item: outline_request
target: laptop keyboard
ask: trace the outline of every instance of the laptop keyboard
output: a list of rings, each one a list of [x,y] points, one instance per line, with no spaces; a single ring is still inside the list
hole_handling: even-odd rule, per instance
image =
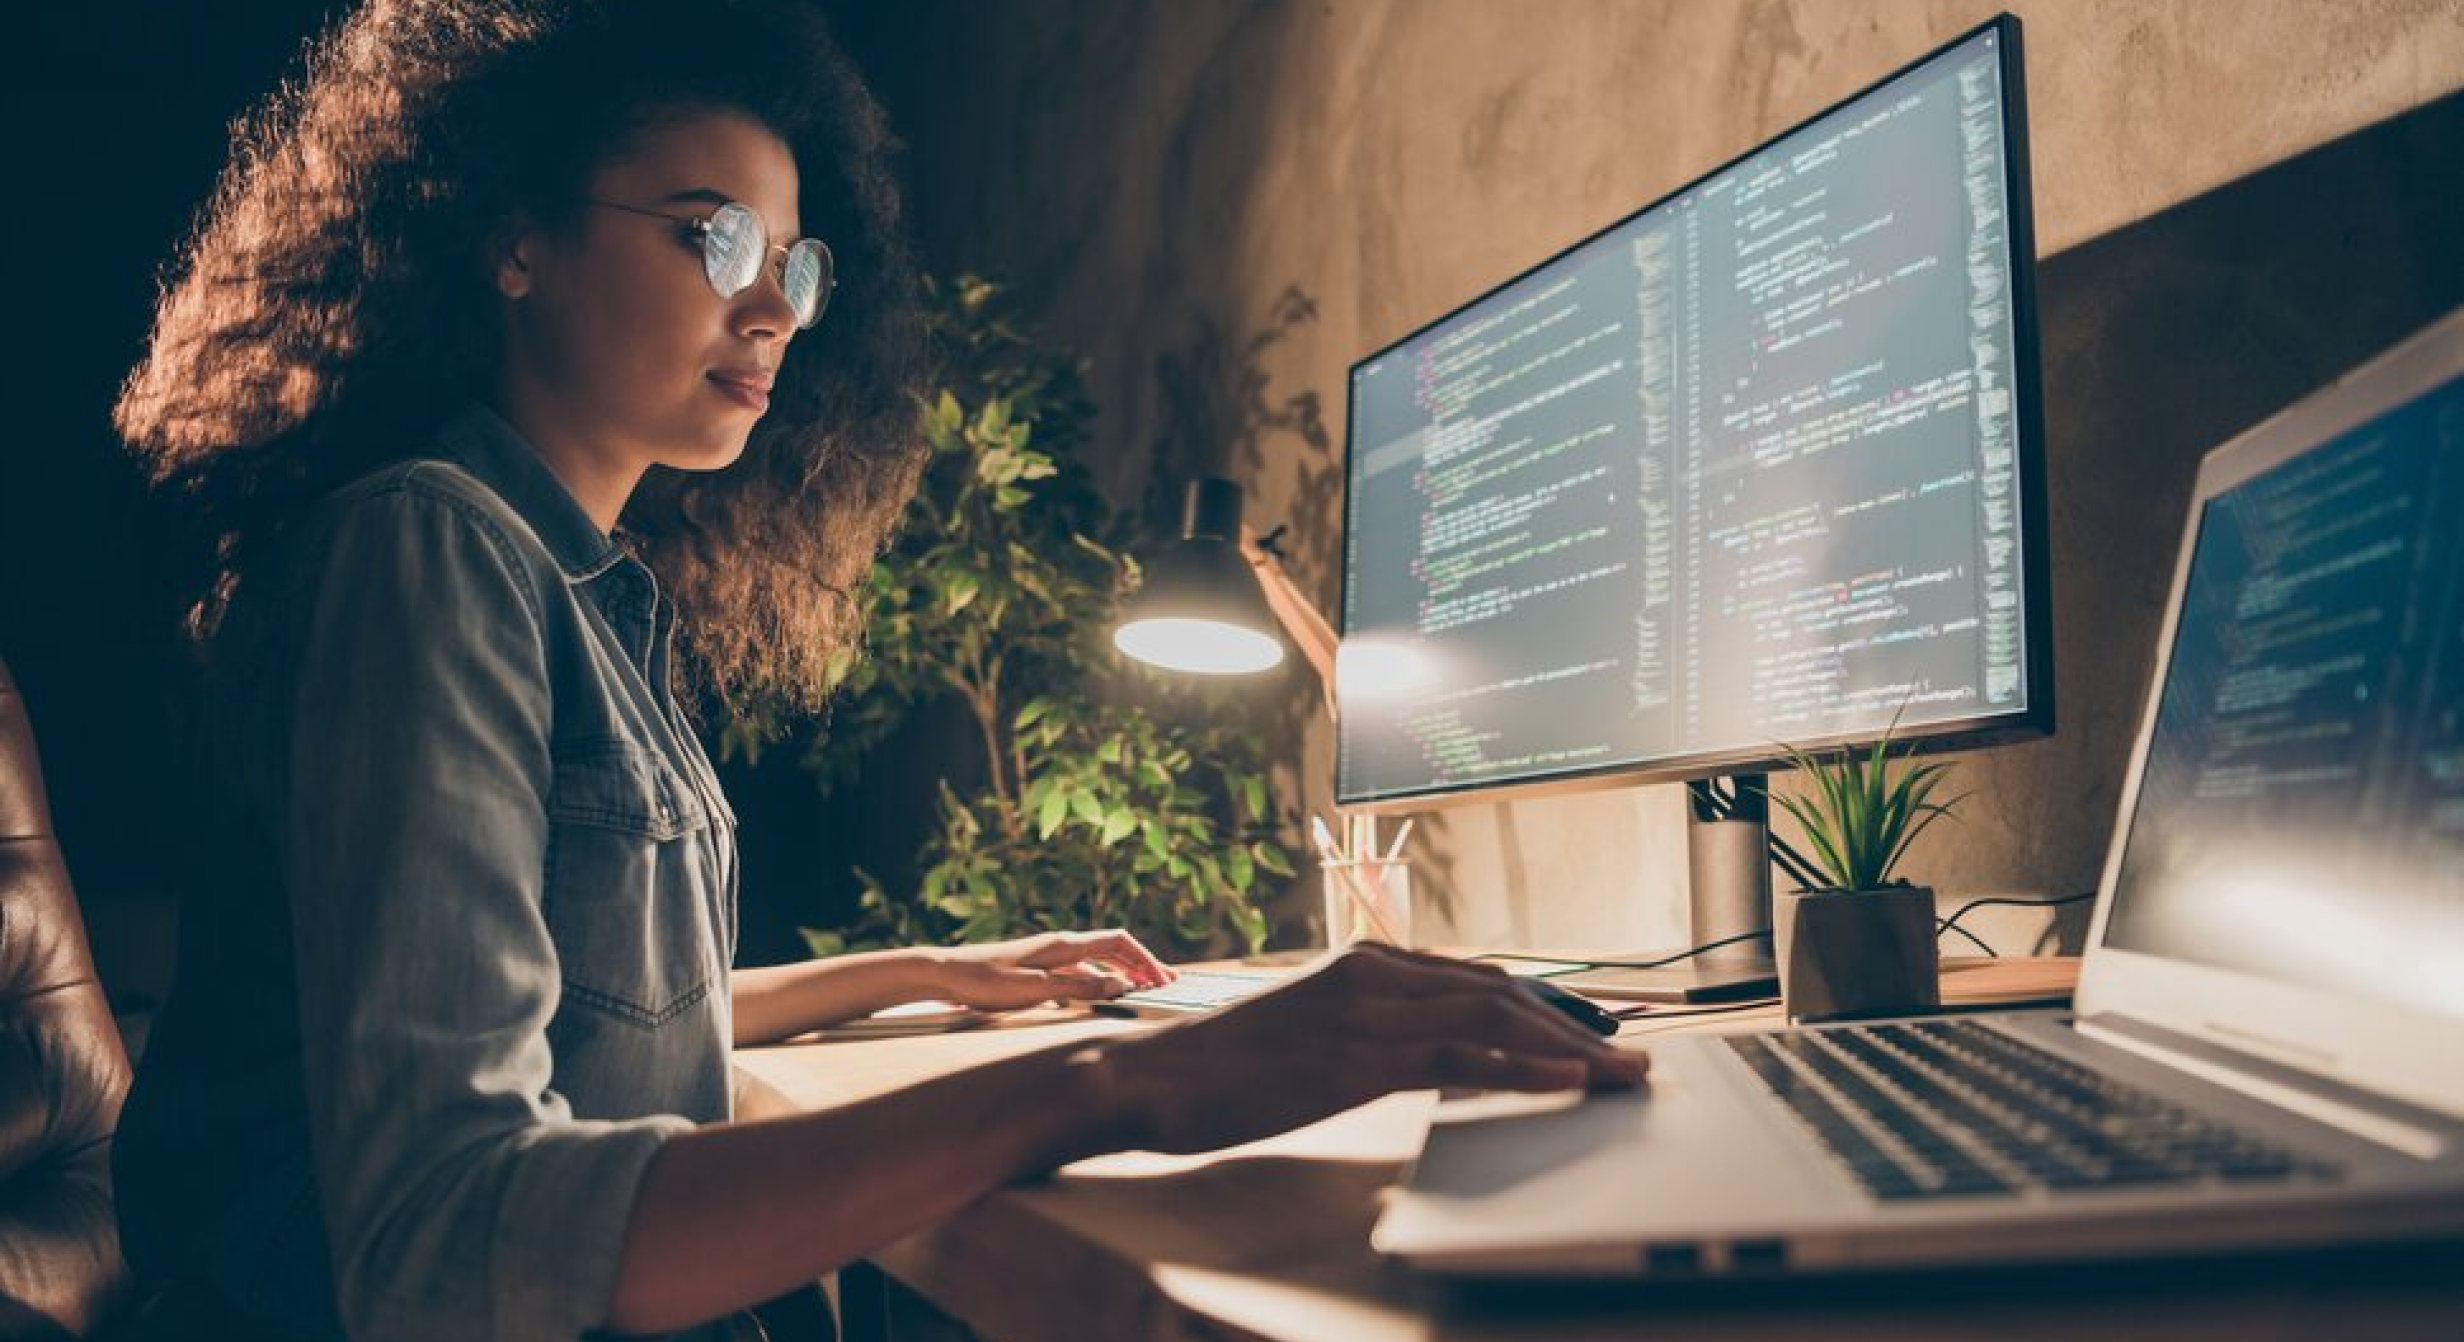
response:
[[[2012,1197],[2032,1191],[2219,1181],[2238,1182],[2328,1176],[2336,1172],[1970,1020],[1890,1024],[1730,1037],[1726,1042],[1873,1197],[1889,1201],[1959,1196]]]

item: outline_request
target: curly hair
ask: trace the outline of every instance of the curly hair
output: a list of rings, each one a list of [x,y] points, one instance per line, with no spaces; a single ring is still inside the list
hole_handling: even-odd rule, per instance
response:
[[[628,503],[620,527],[677,602],[682,656],[696,688],[728,700],[749,692],[804,710],[819,706],[830,654],[861,636],[848,596],[887,541],[926,458],[913,411],[926,348],[918,279],[903,232],[893,141],[880,109],[812,9],[786,0],[373,0],[308,44],[302,74],[233,126],[233,157],[165,274],[147,352],[121,388],[114,425],[185,526],[180,607],[191,636],[207,647],[237,591],[309,503],[343,482],[418,451],[450,412],[490,387],[500,352],[486,248],[505,221],[523,214],[553,228],[576,229],[592,172],[642,131],[700,111],[743,112],[779,134],[800,167],[802,217],[838,254],[842,282],[827,321],[794,341],[744,460],[706,475],[653,469]]]

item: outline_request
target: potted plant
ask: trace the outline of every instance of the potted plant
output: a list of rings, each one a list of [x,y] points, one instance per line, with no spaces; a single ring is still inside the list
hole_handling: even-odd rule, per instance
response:
[[[1896,865],[1917,836],[1958,803],[1933,800],[1949,766],[1940,762],[1911,766],[1893,757],[1892,744],[1900,718],[1895,714],[1889,727],[1870,748],[1846,747],[1825,759],[1783,744],[1782,749],[1811,786],[1806,796],[1773,795],[1804,831],[1820,873],[1833,883],[1827,888],[1774,893],[1773,935],[1785,1009],[1793,1019],[1818,1020],[1884,1015],[1939,1006],[1939,963],[1934,892],[1893,876]]]

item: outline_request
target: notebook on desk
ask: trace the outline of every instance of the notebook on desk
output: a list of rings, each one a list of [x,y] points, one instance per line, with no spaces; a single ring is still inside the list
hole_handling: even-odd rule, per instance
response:
[[[2022,1012],[1656,1040],[1650,1091],[1498,1116],[1498,1106],[1439,1116],[1420,1161],[1375,1228],[1375,1248],[1407,1263],[1457,1274],[1705,1276],[2095,1257],[2464,1232],[2464,524],[2464,310],[2212,454],[2202,463],[2071,1012]]]

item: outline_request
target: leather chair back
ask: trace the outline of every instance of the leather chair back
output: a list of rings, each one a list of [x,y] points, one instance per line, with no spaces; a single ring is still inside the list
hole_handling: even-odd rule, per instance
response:
[[[52,827],[31,725],[13,678],[0,660],[0,1340],[84,1338],[118,1310],[129,1290],[129,1274],[120,1252],[110,1187],[109,1146],[130,1078],[128,1055],[96,976],[79,909]]]

